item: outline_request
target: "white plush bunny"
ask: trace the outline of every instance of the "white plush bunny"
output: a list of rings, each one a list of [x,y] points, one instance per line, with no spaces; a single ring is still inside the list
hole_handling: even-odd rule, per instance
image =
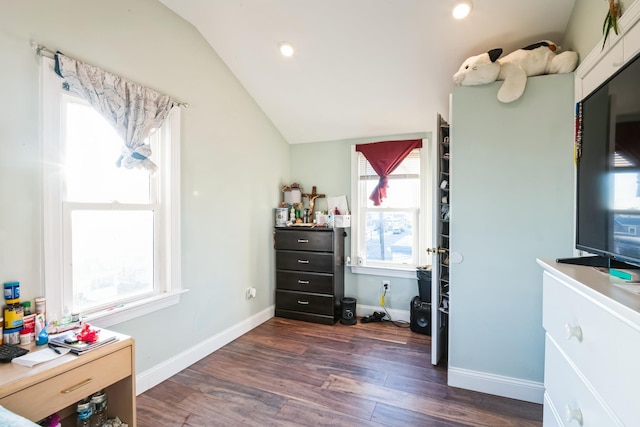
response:
[[[512,102],[520,98],[525,89],[527,77],[546,74],[567,73],[574,71],[578,62],[578,53],[571,51],[556,53],[558,46],[554,43],[547,40],[519,49],[500,59],[503,49],[493,49],[485,53],[468,58],[453,77],[454,84],[468,86],[485,84],[500,80],[504,81],[497,95],[498,100],[504,103]]]

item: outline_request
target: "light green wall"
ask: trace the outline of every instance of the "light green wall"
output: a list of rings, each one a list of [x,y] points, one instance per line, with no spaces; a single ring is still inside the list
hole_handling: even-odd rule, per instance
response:
[[[451,251],[462,255],[464,261],[450,266],[450,318],[449,367],[539,382],[543,382],[544,336],[542,325],[542,273],[535,261],[537,257],[567,257],[572,255],[574,243],[573,236],[574,167],[573,158],[573,73],[529,78],[524,95],[514,103],[502,104],[496,98],[502,82],[479,86],[454,88],[452,103],[451,154]]]
[[[346,195],[350,209],[352,200],[351,189],[351,146],[355,144],[396,139],[431,138],[430,133],[419,133],[406,135],[397,135],[291,145],[290,150],[290,156],[291,166],[290,170],[291,182],[297,182],[301,184],[305,192],[310,192],[313,186],[317,186],[317,192],[331,196]],[[411,299],[418,294],[417,280],[392,277],[386,277],[357,274],[352,274],[350,268],[345,269],[345,295],[356,298],[359,305],[366,305],[379,307],[378,293],[382,280],[389,280],[391,284],[391,294],[385,300],[385,304],[388,308],[408,311]],[[345,242],[345,253],[350,256],[351,244],[351,229],[346,229],[347,235]],[[326,199],[317,199],[316,208],[322,210],[327,210]]]
[[[237,324],[274,303],[273,209],[281,199],[280,184],[289,181],[289,146],[217,55],[194,28],[155,0],[89,2],[82,0],[31,0],[24,1],[3,1],[0,5],[0,93],[4,94],[0,108],[0,281],[17,280],[21,282],[22,299],[32,299],[43,294],[42,241],[42,200],[39,101],[39,60],[29,44],[33,41],[165,93],[191,105],[182,113],[182,285],[190,291],[183,296],[180,304],[112,328],[136,337],[136,368],[139,373],[169,359],[184,349]],[[257,299],[244,300],[247,286],[257,287]]]
[[[578,52],[581,59],[583,59],[597,46],[601,45],[603,36],[602,29],[603,22],[608,10],[608,1],[600,0],[576,0],[570,20],[566,30],[565,37],[561,45],[563,50],[572,50]],[[635,0],[620,0],[623,12],[635,2]]]

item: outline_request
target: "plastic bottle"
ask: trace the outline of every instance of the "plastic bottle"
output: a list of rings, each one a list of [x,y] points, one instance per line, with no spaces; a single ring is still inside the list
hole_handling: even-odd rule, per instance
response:
[[[19,282],[5,282],[4,285],[4,296],[6,304],[12,304],[19,303],[20,293],[20,289]]]
[[[77,403],[77,422],[76,427],[91,427],[92,415],[93,415],[92,402],[87,400]]]
[[[45,297],[38,297],[36,298],[35,299],[35,312],[38,313],[43,313],[44,315],[46,308],[46,301]]]
[[[36,335],[35,342],[37,346],[45,345],[48,344],[49,338],[48,333],[44,324],[44,318],[39,319],[38,317],[43,315],[36,315]]]
[[[91,427],[102,427],[107,421],[107,395],[102,391],[96,393],[91,397],[91,401],[93,405],[94,412],[92,418]]]

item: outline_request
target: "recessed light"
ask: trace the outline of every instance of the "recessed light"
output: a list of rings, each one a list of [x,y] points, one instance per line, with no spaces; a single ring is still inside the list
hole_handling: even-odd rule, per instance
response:
[[[452,14],[455,19],[462,19],[468,16],[472,9],[472,5],[471,1],[465,0],[461,1],[458,1],[454,6]]]
[[[286,57],[290,57],[294,54],[295,50],[291,44],[287,42],[283,42],[279,44],[279,48],[282,55]]]

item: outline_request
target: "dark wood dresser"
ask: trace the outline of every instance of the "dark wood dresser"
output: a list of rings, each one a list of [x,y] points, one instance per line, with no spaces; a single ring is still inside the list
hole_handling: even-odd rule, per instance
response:
[[[341,315],[341,300],[344,296],[344,229],[287,227],[289,228],[275,228],[276,268],[276,297],[275,316],[333,325]]]

